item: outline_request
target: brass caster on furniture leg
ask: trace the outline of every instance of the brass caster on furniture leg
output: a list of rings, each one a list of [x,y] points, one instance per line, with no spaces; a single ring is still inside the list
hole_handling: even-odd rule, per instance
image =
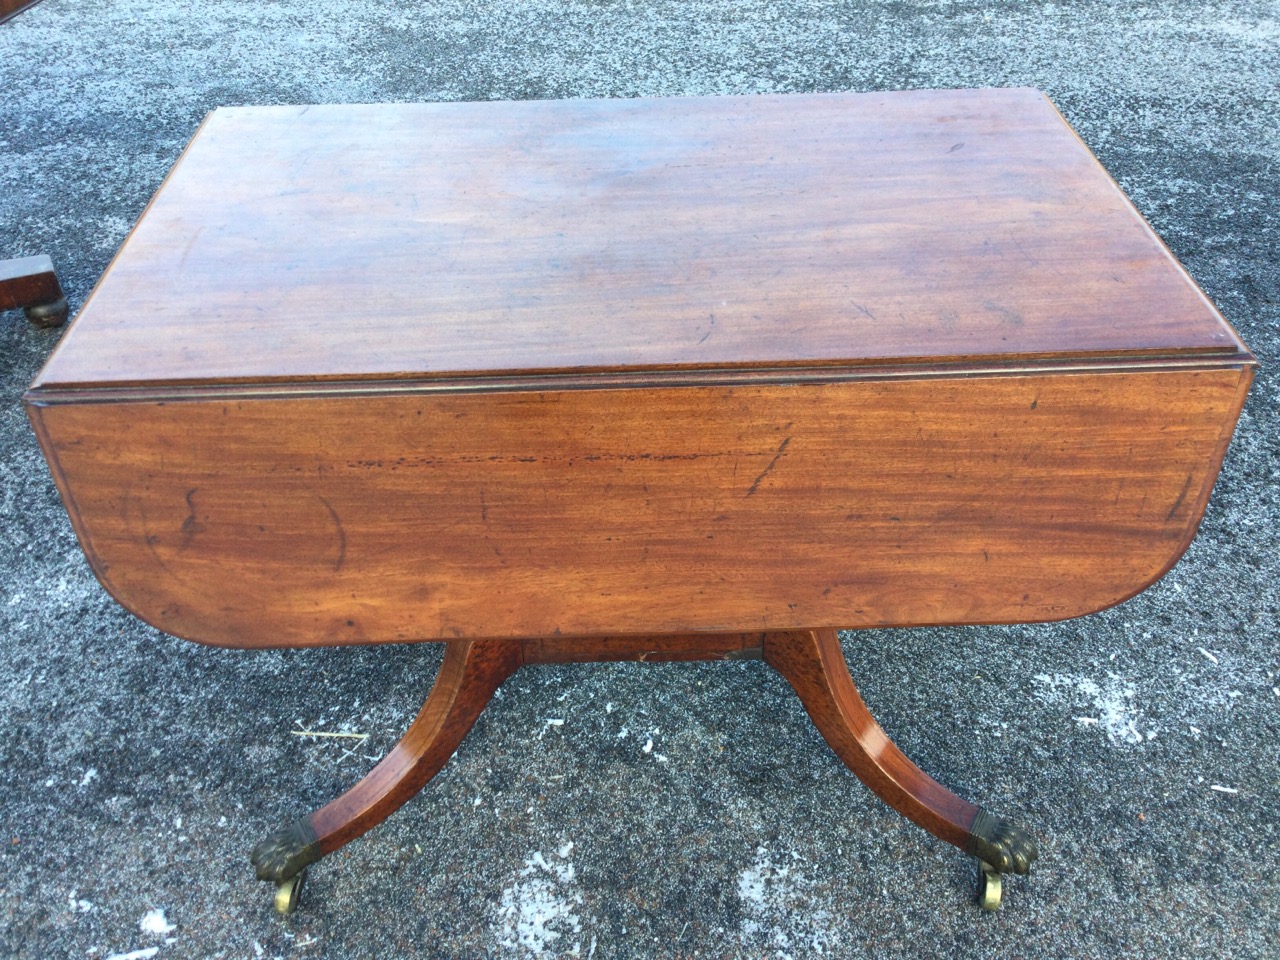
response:
[[[981,809],[974,818],[966,846],[967,852],[979,858],[981,869],[981,886],[978,899],[982,908],[991,911],[999,909],[1003,891],[1002,873],[1026,874],[1038,856],[1037,846],[1029,833],[1016,824],[990,815]]]
[[[275,910],[284,917],[295,912],[297,908],[301,890],[306,874],[304,869],[278,885],[274,898]]]
[[[257,845],[251,853],[251,860],[260,879],[276,883],[277,887],[274,899],[275,908],[282,916],[291,914],[296,910],[306,868],[322,856],[316,835],[308,819],[302,818],[273,833]]]
[[[1025,875],[1038,856],[1037,845],[1029,833],[1021,827],[1009,821],[992,816],[980,809],[973,821],[965,850],[1001,873],[1010,872]]]
[[[316,833],[306,818],[301,818],[268,836],[252,850],[250,857],[258,879],[282,884],[322,857]]]
[[[69,305],[64,296],[54,302],[24,307],[24,313],[28,321],[35,326],[42,328],[52,328],[62,325],[67,320],[69,313]]]
[[[984,910],[995,911],[999,909],[1002,901],[1002,874],[989,864],[980,862],[980,886],[978,898],[979,904]]]

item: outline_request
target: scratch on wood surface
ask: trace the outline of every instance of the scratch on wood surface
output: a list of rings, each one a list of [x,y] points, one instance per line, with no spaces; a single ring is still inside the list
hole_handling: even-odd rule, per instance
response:
[[[337,530],[339,543],[338,555],[335,560],[333,568],[336,573],[344,566],[347,549],[347,540],[344,527],[337,513],[327,499],[322,496],[316,495],[329,513]]]
[[[761,483],[774,468],[785,451],[791,440],[790,435],[782,441],[769,464],[766,467],[757,477],[748,490],[745,496],[750,497],[755,494]]]
[[[1035,266],[1039,266],[1039,260],[1031,255],[1021,244],[1013,234],[1009,232],[1009,236],[1015,246],[1030,265]]]
[[[190,237],[185,246],[179,262],[179,267],[184,266],[191,252],[199,237],[203,231],[204,227],[197,227]]]

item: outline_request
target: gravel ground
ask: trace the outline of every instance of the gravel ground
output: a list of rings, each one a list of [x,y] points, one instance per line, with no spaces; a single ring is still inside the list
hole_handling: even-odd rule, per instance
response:
[[[905,751],[943,783],[1035,829],[1042,851],[1032,877],[1014,881],[999,914],[976,909],[973,861],[899,819],[839,767],[782,681],[758,663],[530,668],[507,686],[440,777],[393,819],[313,870],[300,913],[279,920],[245,856],[264,828],[337,795],[393,744],[419,704],[441,656],[436,646],[247,653],[203,648],[156,633],[117,607],[89,574],[18,401],[58,338],[10,313],[0,318],[0,571],[0,955],[7,957],[851,957],[1280,957],[1280,659],[1278,655],[1277,226],[1280,209],[1280,10],[1276,3],[944,2],[530,2],[46,0],[0,28],[0,257],[50,253],[77,309],[203,115],[220,104],[586,97],[1027,85],[1047,92],[1263,362],[1198,538],[1173,572],[1140,597],[1104,613],[1057,625],[874,632],[846,636],[846,654],[868,702]],[[368,732],[367,741],[299,739],[295,726]]]

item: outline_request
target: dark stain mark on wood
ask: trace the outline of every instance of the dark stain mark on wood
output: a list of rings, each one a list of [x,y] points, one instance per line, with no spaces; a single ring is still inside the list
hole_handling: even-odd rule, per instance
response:
[[[203,531],[203,526],[199,523],[196,513],[194,498],[199,488],[192,488],[185,494],[185,499],[188,509],[188,514],[181,524],[182,539],[179,549],[184,549],[189,545],[196,535]]]
[[[1190,489],[1193,477],[1189,475],[1173,505],[1170,509],[1166,516],[1166,521],[1172,521],[1175,515],[1183,503]]]

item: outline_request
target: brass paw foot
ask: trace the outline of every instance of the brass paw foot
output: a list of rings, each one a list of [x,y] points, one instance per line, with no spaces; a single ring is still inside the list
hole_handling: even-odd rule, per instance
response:
[[[273,833],[257,844],[251,853],[251,861],[259,879],[282,884],[298,875],[309,865],[322,857],[316,834],[306,818],[300,819]]]
[[[971,826],[966,851],[989,865],[998,873],[1026,874],[1038,854],[1035,842],[1024,829],[1008,821],[991,816],[984,811],[979,811]]]

